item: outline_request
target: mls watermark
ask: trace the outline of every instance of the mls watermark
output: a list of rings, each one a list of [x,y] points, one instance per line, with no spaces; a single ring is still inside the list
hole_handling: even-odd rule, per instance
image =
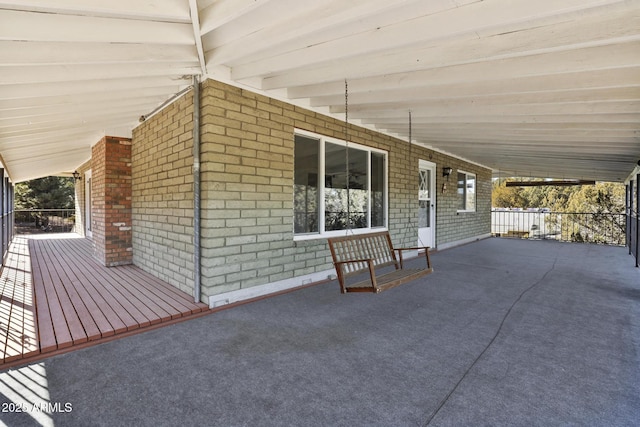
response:
[[[72,403],[66,402],[49,402],[25,403],[3,402],[0,409],[0,413],[69,413],[73,411],[73,407]]]

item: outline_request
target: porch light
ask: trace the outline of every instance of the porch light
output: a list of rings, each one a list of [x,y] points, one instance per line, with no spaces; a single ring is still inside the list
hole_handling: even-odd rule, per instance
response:
[[[80,174],[77,170],[73,172],[72,175],[76,182],[77,181],[81,179],[81,175]]]
[[[449,179],[449,175],[450,176],[452,172],[452,168],[450,167],[443,167],[443,177],[446,177],[448,182]]]

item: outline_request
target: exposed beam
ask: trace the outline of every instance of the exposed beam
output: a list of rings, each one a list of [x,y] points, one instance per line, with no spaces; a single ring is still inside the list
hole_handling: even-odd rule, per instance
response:
[[[566,122],[577,123],[605,122],[613,124],[618,123],[636,123],[640,122],[640,114],[636,113],[622,114],[614,114],[610,113],[598,114],[570,114],[566,112],[559,114],[534,114],[526,116],[512,115],[505,115],[503,111],[503,114],[495,114],[491,115],[485,114],[476,115],[446,116],[442,115],[424,116],[414,116],[412,120],[414,124],[421,123],[453,124],[466,123],[501,124],[501,123],[524,124],[549,123],[562,123]],[[364,124],[371,125],[378,124],[383,127],[386,123],[393,123],[405,121],[407,124],[408,109],[394,114],[379,115],[360,119]]]
[[[193,29],[195,44],[202,75],[205,76],[207,75],[207,71],[206,64],[202,42],[200,24],[198,12],[198,7],[197,0],[189,0],[190,16]]]
[[[205,35],[219,27],[241,17],[254,9],[263,5],[265,1],[247,0],[217,0],[201,10],[199,14],[201,17],[201,34]]]
[[[459,0],[453,3],[448,0],[432,0],[428,2],[421,0],[352,0],[347,2],[339,0],[332,0],[323,2],[308,3],[297,1],[290,1],[277,10],[278,14],[265,17],[257,11],[253,15],[253,19],[244,26],[242,34],[228,34],[226,38],[218,33],[210,47],[213,51],[210,59],[217,65],[226,64],[231,66],[244,63],[264,60],[275,55],[273,52],[274,46],[279,53],[302,49],[326,42],[327,36],[333,41],[368,31],[372,29],[385,27],[398,20],[403,21],[414,18],[420,14],[431,14],[473,3],[480,0]],[[269,20],[269,25],[264,25],[264,18]]]
[[[171,64],[108,64],[76,65],[72,67],[65,67],[64,65],[21,67],[8,67],[2,70],[3,77],[0,83],[0,97],[2,97],[2,85],[62,82],[87,81],[123,78],[170,76],[191,75],[201,73],[197,61],[192,64],[179,63]]]
[[[449,116],[453,117],[479,115],[531,116],[550,114],[640,114],[640,103],[633,100],[625,100],[623,101],[611,101],[571,103],[559,102],[554,103],[487,105],[476,103],[460,104],[443,102],[402,104],[398,103],[371,105],[363,107],[349,107],[349,116],[354,119],[364,119],[376,117],[404,117],[410,109],[417,117],[442,116]],[[331,113],[339,114],[344,112],[344,106],[331,107]]]
[[[140,20],[136,21],[128,19],[79,16],[43,13],[35,13],[0,9],[0,40],[75,42],[130,43],[193,45],[193,31],[190,23],[172,23]]]
[[[361,78],[383,73],[388,74],[472,63],[559,52],[637,41],[640,37],[633,28],[640,25],[640,14],[636,11],[631,13],[624,11],[605,16],[597,15],[579,16],[575,19],[563,21],[553,25],[545,25],[514,32],[493,35],[488,38],[466,38],[449,42],[432,43],[425,41],[419,44],[414,40],[387,51],[381,51],[372,56],[362,49],[341,59],[337,68],[335,59],[321,63],[317,57],[312,63],[307,64],[300,58],[294,63],[287,62],[285,58],[275,57],[271,61],[279,60],[278,66],[259,61],[247,55],[247,62],[239,65],[230,64],[233,68],[232,77],[239,80],[266,74],[278,74],[282,71],[297,69],[301,72],[316,73],[323,76],[324,81],[337,80],[344,77]],[[344,70],[348,70],[349,75],[345,76]]]
[[[437,82],[441,84],[450,84],[491,81],[515,78],[558,75],[569,73],[604,70],[615,68],[640,67],[640,58],[636,53],[640,48],[640,42],[636,41],[613,46],[599,46],[564,52],[556,52],[475,63],[457,65],[357,79],[349,79],[349,85],[356,91],[366,90],[374,87],[378,90],[385,89],[399,89],[409,87],[418,87],[427,82]],[[324,76],[310,69],[297,74],[294,69],[265,79],[262,86],[265,90],[306,85],[326,81]],[[334,80],[331,85],[339,85]]]
[[[106,2],[101,2],[81,0],[34,0],[0,0],[0,9],[10,9],[43,13],[114,18],[158,21],[163,22],[189,22],[188,10],[183,0],[146,0],[142,2],[126,0],[110,0]]]
[[[367,106],[379,104],[404,103],[409,104],[431,102],[441,102],[465,104],[490,105],[499,105],[541,103],[551,103],[560,101],[564,103],[573,102],[581,102],[621,100],[634,100],[640,98],[640,83],[625,87],[601,88],[534,92],[500,93],[485,95],[432,96],[430,88],[417,88],[398,91],[378,92],[373,91],[368,94],[349,94],[349,107],[354,108],[361,105]],[[340,101],[333,103],[332,112],[344,105],[344,98]],[[311,106],[327,106],[312,99]]]
[[[110,91],[90,92],[88,91],[82,94],[76,94],[52,96],[36,98],[25,98],[8,100],[0,99],[0,110],[12,114],[12,112],[21,112],[45,107],[49,107],[80,105],[84,103],[90,103],[94,104],[112,101],[116,102],[125,99],[155,97],[161,99],[166,99],[170,86],[160,86],[158,87],[144,87],[133,89],[115,89]],[[174,86],[175,92],[179,91],[179,86]]]
[[[190,63],[198,61],[196,49],[189,46],[168,44],[132,44],[96,43],[86,42],[78,43],[35,41],[28,42],[9,40],[0,40],[0,66],[14,66],[55,65],[87,64],[134,63]]]
[[[527,187],[550,186],[565,186],[588,185],[595,185],[595,181],[587,180],[546,180],[544,181],[507,181],[505,184],[506,187]]]
[[[112,78],[93,80],[76,80],[60,82],[27,83],[7,85],[0,85],[0,99],[5,100],[30,99],[46,99],[50,97],[94,94],[99,92],[128,91],[156,87],[165,87],[167,93],[174,93],[178,91],[174,88],[185,86],[189,80],[185,80],[181,75],[160,75],[158,76],[147,76]]]

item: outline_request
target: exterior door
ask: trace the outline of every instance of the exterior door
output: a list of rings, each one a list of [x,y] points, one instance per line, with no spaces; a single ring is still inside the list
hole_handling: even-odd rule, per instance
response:
[[[85,232],[85,236],[92,239],[92,179],[91,170],[85,171],[85,219],[84,224]]]
[[[418,221],[418,246],[428,246],[434,249],[435,245],[435,174],[436,167],[435,163],[423,160],[419,160],[419,165],[418,182],[419,186],[418,197],[419,204]]]

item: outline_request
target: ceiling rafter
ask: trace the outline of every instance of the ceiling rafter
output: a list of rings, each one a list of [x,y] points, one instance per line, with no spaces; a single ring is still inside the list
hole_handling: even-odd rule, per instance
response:
[[[197,0],[189,0],[190,16],[193,29],[194,39],[202,75],[207,75],[207,68],[204,53],[202,41],[202,37],[199,18]]]

